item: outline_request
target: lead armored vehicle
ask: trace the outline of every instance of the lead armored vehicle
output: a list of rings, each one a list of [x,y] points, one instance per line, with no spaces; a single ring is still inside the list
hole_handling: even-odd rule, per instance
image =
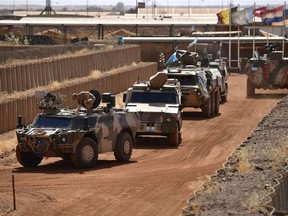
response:
[[[44,111],[36,116],[32,124],[25,126],[22,123],[21,117],[18,117],[18,123],[16,132],[18,143],[16,147],[16,156],[19,163],[25,167],[34,167],[40,164],[44,157],[61,157],[64,159],[71,159],[73,164],[79,168],[87,168],[95,166],[97,162],[98,154],[112,151],[117,161],[126,162],[130,159],[135,141],[136,132],[140,122],[137,114],[127,112],[127,109],[120,109],[114,108],[115,102],[115,96],[109,93],[102,94],[102,102],[107,104],[107,106],[98,106],[101,100],[101,95],[93,89],[92,93],[96,96],[96,100],[93,105],[93,109],[91,114],[87,114],[84,108],[77,115],[75,109],[61,109],[61,99],[60,95],[53,95],[49,93],[38,92],[39,101],[38,107]]]
[[[250,59],[246,65],[245,70],[246,75],[247,73],[247,97],[253,97],[255,94],[255,89],[279,89],[288,88],[288,58],[282,57],[282,52],[277,50],[271,46],[272,47],[268,47],[267,52],[264,56],[260,56],[257,50],[254,54],[254,57]]]
[[[167,73],[168,78],[176,79],[180,82],[181,90],[183,97],[182,105],[184,109],[186,107],[200,108],[204,117],[210,117],[214,115],[219,113],[219,109],[221,98],[226,101],[227,100],[228,86],[229,85],[225,86],[226,80],[222,75],[217,66],[217,67],[209,67],[209,59],[206,58],[200,59],[197,53],[184,50],[177,50],[175,53],[176,60],[181,62],[180,66],[173,67],[169,67],[163,71]],[[227,73],[224,75],[227,76]]]
[[[182,107],[181,102],[181,89],[178,81],[174,79],[169,80],[165,73],[158,72],[155,76],[150,77],[150,81],[138,81],[131,87],[127,90],[123,97],[123,101],[130,113],[139,113],[141,124],[137,131],[137,137],[146,135],[153,136],[167,136],[169,144],[177,146],[181,143],[182,121],[181,111]]]

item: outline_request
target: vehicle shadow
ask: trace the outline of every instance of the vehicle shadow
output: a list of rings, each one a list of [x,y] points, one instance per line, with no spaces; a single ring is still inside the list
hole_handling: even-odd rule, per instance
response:
[[[253,96],[247,97],[249,99],[281,99],[287,95],[288,94],[282,93],[257,93]]]
[[[30,167],[32,168],[24,167],[18,167],[13,169],[12,172],[15,173],[35,173],[56,174],[60,174],[58,173],[64,174],[69,173],[69,174],[73,173],[84,174],[88,172],[100,170],[105,169],[109,169],[114,167],[119,166],[135,163],[137,163],[137,161],[122,162],[119,162],[115,160],[98,160],[96,166],[92,168],[79,169],[79,168],[74,167],[71,160],[60,160],[49,163],[41,164],[36,167]]]
[[[182,119],[185,120],[189,120],[200,121],[212,119],[217,117],[221,115],[221,113],[219,113],[209,118],[203,117],[202,113],[198,111],[199,112],[195,111],[185,111],[183,112],[182,113]]]
[[[135,149],[177,149],[178,147],[179,146],[174,146],[170,144],[169,143],[167,138],[165,137],[152,137],[147,136],[143,137],[138,137],[136,140],[136,144]]]

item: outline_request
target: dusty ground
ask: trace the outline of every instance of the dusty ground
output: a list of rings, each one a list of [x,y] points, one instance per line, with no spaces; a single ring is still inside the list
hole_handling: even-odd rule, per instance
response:
[[[246,100],[246,76],[229,76],[229,93],[228,102],[220,107],[220,115],[211,119],[203,119],[198,110],[184,110],[183,137],[183,143],[177,148],[173,148],[166,144],[166,139],[146,139],[140,140],[132,155],[132,160],[127,164],[117,163],[112,153],[100,155],[98,166],[93,169],[85,170],[74,169],[70,162],[52,158],[43,161],[39,167],[30,169],[21,167],[15,160],[15,154],[12,150],[10,155],[0,157],[0,215],[118,215],[155,215],[159,216],[180,215],[187,199],[193,195],[208,178],[221,168],[236,147],[246,139],[257,124],[271,109],[282,98],[287,94],[287,90],[267,91],[259,90],[256,98]],[[12,187],[11,176],[15,176],[16,196],[16,210],[13,210]],[[15,145],[12,140],[11,149]]]

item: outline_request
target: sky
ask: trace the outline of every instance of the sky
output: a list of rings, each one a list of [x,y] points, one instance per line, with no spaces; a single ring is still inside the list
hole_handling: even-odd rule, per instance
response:
[[[229,5],[230,2],[235,5],[254,5],[255,2],[256,5],[284,5],[286,1],[280,0],[257,0],[253,1],[249,0],[104,0],[81,0],[83,1],[75,0],[51,0],[51,5],[86,5],[88,2],[88,5],[115,5],[119,2],[121,2],[125,5],[136,5],[136,2],[146,2],[146,4],[151,5],[155,1],[156,5],[163,6],[188,6],[186,5],[194,6],[192,5],[198,6],[215,5],[224,6]],[[14,2],[16,6],[17,5],[22,5],[30,4],[45,5],[47,0],[0,0],[0,5],[13,5]]]

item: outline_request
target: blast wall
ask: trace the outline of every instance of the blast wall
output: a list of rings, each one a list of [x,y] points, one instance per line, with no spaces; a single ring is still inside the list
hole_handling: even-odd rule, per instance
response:
[[[8,64],[0,66],[0,92],[12,93],[16,91],[23,91],[41,86],[47,85],[53,81],[57,81],[59,82],[79,77],[84,77],[90,74],[94,70],[100,70],[102,73],[110,70],[114,68],[122,67],[126,65],[130,65],[133,63],[139,63],[141,60],[141,51],[140,46],[117,47],[101,51],[89,52],[76,55],[68,55],[60,57],[53,57],[36,60],[27,61],[23,63],[23,60],[19,63]]]
[[[101,93],[106,92],[110,92],[116,94],[122,92],[126,90],[138,79],[143,80],[148,80],[150,76],[155,74],[157,71],[157,63],[141,63],[136,66],[131,67],[127,67],[117,70],[113,73],[107,73],[106,75],[95,78],[82,82],[76,82],[72,84],[68,85],[63,85],[60,87],[55,88],[48,92],[55,93],[60,93],[65,95],[66,99],[63,104],[63,107],[66,108],[71,107],[75,101],[72,101],[72,94],[79,91],[86,90],[97,89]],[[23,115],[23,124],[30,124],[33,120],[37,113],[42,112],[37,108],[36,103],[35,92],[33,91],[21,97],[8,99],[9,100],[2,100],[0,103],[0,133],[6,132],[15,129],[17,124],[17,119],[18,115]]]

